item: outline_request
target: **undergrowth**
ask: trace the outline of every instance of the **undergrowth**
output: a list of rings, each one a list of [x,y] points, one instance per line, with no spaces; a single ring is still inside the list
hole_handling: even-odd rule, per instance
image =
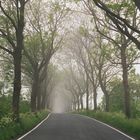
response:
[[[137,140],[140,140],[140,118],[134,119],[128,119],[123,115],[125,114],[119,113],[112,113],[102,112],[86,111],[85,111],[78,112],[82,115],[85,115],[96,119],[112,126],[116,128],[129,135],[133,137]]]
[[[3,117],[0,121],[0,140],[11,140],[17,137],[18,136],[23,134],[34,127],[36,125],[48,115],[48,112],[46,111],[43,111],[35,113],[27,112],[29,113],[20,114],[20,122],[18,123],[13,122],[11,118],[12,117]]]

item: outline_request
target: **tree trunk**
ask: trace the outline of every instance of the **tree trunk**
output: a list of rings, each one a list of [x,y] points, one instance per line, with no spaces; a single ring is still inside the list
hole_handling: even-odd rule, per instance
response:
[[[123,78],[123,82],[124,96],[124,108],[126,117],[130,118],[131,117],[130,106],[130,95],[129,91],[128,76],[128,71],[126,59],[126,53],[125,55],[126,47],[124,46],[122,46],[121,51],[121,59],[122,63],[121,61],[122,65],[123,72],[122,76]]]
[[[73,105],[73,110],[76,111],[76,97],[74,96],[73,100],[72,104],[73,102],[72,107]]]
[[[41,99],[42,93],[40,87],[40,82],[38,86],[37,101],[37,110],[40,111],[41,110],[41,106],[42,98]]]
[[[38,89],[39,85],[38,87],[39,82],[38,84],[39,80],[39,76],[37,72],[35,72],[32,86],[31,99],[31,110],[32,112],[36,112],[37,106],[37,99]]]
[[[106,113],[107,112],[111,111],[110,110],[109,97],[108,93],[106,94],[105,95],[105,102],[106,100],[105,108]]]
[[[87,75],[86,84],[86,110],[89,110],[89,80]]]
[[[80,99],[81,108],[83,111],[83,97],[82,99],[83,96],[81,94]]]
[[[89,92],[87,90],[86,95],[86,110],[89,110]]]
[[[42,96],[41,105],[41,109],[43,109],[47,108],[47,98],[48,100],[49,96],[47,96],[47,90],[48,86],[47,83],[48,85],[47,80],[47,75],[42,85],[42,89],[41,87],[42,92]]]
[[[77,109],[79,113],[80,107],[79,96],[78,98],[77,96]]]
[[[110,108],[109,101],[109,95],[106,89],[106,87],[103,82],[102,79],[101,73],[101,69],[99,69],[99,83],[104,94],[105,98],[105,111],[108,112],[109,112]]]
[[[12,104],[13,116],[13,120],[18,122],[19,120],[19,104],[20,100],[21,84],[21,61],[22,57],[21,50],[16,49],[15,51],[14,58],[14,82],[13,97]]]
[[[13,120],[17,121],[18,123],[19,119],[19,104],[20,100],[21,84],[21,67],[22,55],[22,51],[24,47],[24,43],[23,42],[24,38],[23,34],[24,24],[24,15],[22,19],[21,20],[21,24],[19,21],[18,26],[18,28],[16,32],[17,44],[16,48],[14,50],[14,56],[13,54],[14,60],[14,83],[13,98],[12,104],[13,112]]]
[[[20,100],[21,84],[21,67],[22,55],[22,51],[24,47],[24,37],[23,33],[24,29],[24,17],[25,3],[23,2],[20,3],[21,5],[19,9],[17,4],[17,7],[19,11],[17,13],[17,27],[15,31],[16,33],[16,45],[15,45],[13,58],[14,58],[14,83],[13,98],[12,102],[13,116],[13,120],[18,122],[19,120],[19,104]],[[17,3],[18,5],[18,0]]]
[[[41,109],[45,109],[46,107],[47,98],[46,100],[47,97],[47,94],[45,90],[42,96]]]
[[[95,112],[97,109],[97,92],[94,86],[94,108]]]

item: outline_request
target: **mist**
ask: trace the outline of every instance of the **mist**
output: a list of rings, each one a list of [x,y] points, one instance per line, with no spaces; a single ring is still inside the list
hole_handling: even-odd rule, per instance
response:
[[[68,92],[65,88],[65,86],[63,82],[64,81],[60,81],[59,79],[59,82],[54,89],[51,96],[51,102],[52,106],[51,104],[51,109],[53,113],[62,113],[71,111],[71,105],[72,103],[71,98],[68,93]]]

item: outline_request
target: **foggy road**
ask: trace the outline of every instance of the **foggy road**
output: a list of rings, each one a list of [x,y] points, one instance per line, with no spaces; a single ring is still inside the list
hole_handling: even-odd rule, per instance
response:
[[[82,116],[74,114],[51,114],[48,119],[43,122],[39,127],[29,134],[20,140],[130,140],[132,139],[128,137],[123,135],[107,126],[100,123],[95,120]]]

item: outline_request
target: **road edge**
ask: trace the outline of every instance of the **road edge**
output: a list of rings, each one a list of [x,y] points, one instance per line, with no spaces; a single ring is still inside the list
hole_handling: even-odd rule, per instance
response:
[[[84,117],[91,119],[95,121],[108,127],[114,130],[123,135],[132,140],[137,140],[135,139],[121,131],[116,128],[113,127],[105,123],[98,120],[97,119],[86,116],[84,115],[78,114],[76,114],[81,116]]]
[[[44,122],[50,117],[51,113],[49,113],[47,117],[43,120],[36,126],[28,132],[24,134],[24,135],[17,139],[17,140],[21,140],[23,138],[28,135],[36,129]]]

